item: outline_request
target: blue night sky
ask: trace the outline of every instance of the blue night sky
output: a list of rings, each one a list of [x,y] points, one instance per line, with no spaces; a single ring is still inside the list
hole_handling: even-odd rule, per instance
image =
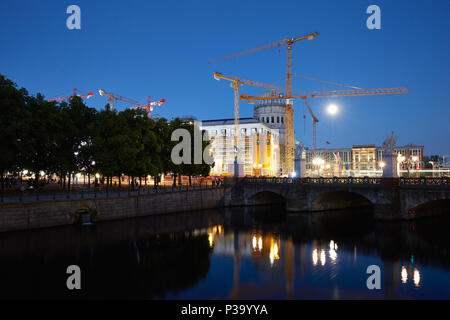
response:
[[[0,2],[0,35],[2,43],[0,54],[0,72],[34,94],[41,92],[47,97],[69,94],[74,87],[86,92],[94,91],[96,95],[87,104],[98,109],[105,107],[106,99],[96,94],[100,88],[144,103],[149,94],[154,100],[166,98],[168,102],[154,112],[168,118],[192,114],[199,119],[233,118],[233,91],[226,81],[215,81],[211,73],[216,71],[283,86],[286,67],[286,47],[275,48],[215,64],[208,64],[209,60],[289,37],[317,31],[321,34],[312,41],[302,41],[294,44],[292,73],[367,88],[406,86],[411,91],[407,95],[309,99],[310,104],[320,121],[318,125],[318,147],[349,147],[354,144],[380,144],[393,129],[399,137],[399,144],[414,143],[424,145],[426,154],[450,154],[450,110],[449,106],[450,72],[450,1],[406,0],[374,1],[357,0],[273,1],[196,1],[78,1],[17,1]],[[294,102],[296,138],[312,147],[312,121],[309,115],[303,120],[306,111],[302,100]],[[335,90],[341,87],[294,77],[293,91]],[[81,7],[81,30],[68,30],[66,26],[66,9],[71,3]],[[366,9],[371,3],[381,7],[381,30],[369,30],[366,26]],[[253,117],[253,106],[241,101],[241,117]],[[341,112],[333,118],[324,109],[331,102],[338,104]],[[244,91],[250,94],[262,94],[260,89],[247,87]],[[127,106],[119,103],[119,111]]]

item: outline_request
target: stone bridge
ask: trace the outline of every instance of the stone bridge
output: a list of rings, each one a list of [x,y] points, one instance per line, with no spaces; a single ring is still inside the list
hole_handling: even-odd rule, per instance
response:
[[[252,178],[248,177],[228,182],[232,185],[225,201],[225,205],[261,205],[279,203],[284,203],[288,211],[323,211],[368,206],[373,206],[375,218],[388,220],[399,219],[410,219],[441,214],[445,212],[450,213],[450,177],[434,178],[356,178],[352,177],[316,178]]]

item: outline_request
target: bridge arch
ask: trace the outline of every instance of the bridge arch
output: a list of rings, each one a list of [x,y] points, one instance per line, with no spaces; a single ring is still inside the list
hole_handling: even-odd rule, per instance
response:
[[[438,199],[436,200],[432,200],[424,202],[413,207],[408,210],[408,218],[417,218],[435,216],[446,214],[450,214],[450,199]]]
[[[326,191],[313,198],[310,205],[311,210],[316,211],[334,210],[352,208],[373,206],[375,204],[366,197],[360,194],[355,192],[345,191]]]
[[[97,216],[97,211],[96,209],[92,209],[89,205],[83,204],[76,209],[75,214],[75,221],[82,224],[85,223],[89,223],[93,221]]]
[[[259,191],[261,192],[257,192],[250,196],[247,200],[247,204],[250,205],[259,205],[278,204],[285,204],[286,202],[286,198],[282,195],[276,192],[272,191]]]

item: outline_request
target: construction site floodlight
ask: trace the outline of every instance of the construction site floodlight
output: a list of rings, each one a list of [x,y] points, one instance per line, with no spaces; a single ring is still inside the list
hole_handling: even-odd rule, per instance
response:
[[[218,75],[220,75],[220,73],[216,72],[213,74],[215,80],[218,80],[219,82],[220,78]]]
[[[103,95],[103,92],[100,88],[99,93],[101,95]]]

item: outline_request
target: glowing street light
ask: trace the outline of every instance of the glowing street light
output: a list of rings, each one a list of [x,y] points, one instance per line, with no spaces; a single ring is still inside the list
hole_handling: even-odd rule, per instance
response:
[[[318,166],[324,164],[324,160],[320,158],[314,158],[313,160],[313,164]]]
[[[385,162],[381,161],[379,164],[380,168],[382,168],[382,170],[385,166],[386,165]]]

